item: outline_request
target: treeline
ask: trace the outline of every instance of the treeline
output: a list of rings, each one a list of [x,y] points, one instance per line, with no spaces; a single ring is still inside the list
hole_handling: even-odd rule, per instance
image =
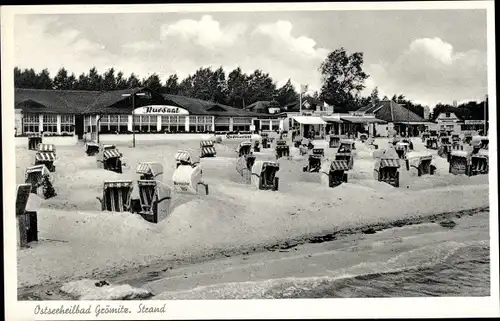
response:
[[[140,87],[148,87],[161,93],[166,93],[207,100],[242,108],[258,101],[269,101],[275,99],[281,106],[298,100],[298,93],[289,79],[283,86],[278,87],[269,74],[257,69],[252,74],[246,74],[238,67],[226,75],[222,67],[215,70],[211,68],[201,68],[181,81],[176,74],[170,75],[166,81],[162,82],[158,74],[153,74],[146,78],[140,78],[133,73],[127,77],[120,71],[110,68],[101,75],[95,67],[90,69],[88,73],[83,73],[76,77],[74,73],[70,73],[62,67],[52,79],[47,69],[37,72],[31,68],[22,70],[16,67],[14,71],[15,88],[53,89],[58,90],[78,90],[105,91],[125,89]]]
[[[489,102],[487,97],[485,100],[479,102],[475,101],[471,101],[459,104],[456,107],[452,105],[440,103],[436,105],[431,114],[431,119],[434,120],[437,118],[440,113],[447,112],[453,112],[457,116],[463,119],[476,120],[480,120],[489,119],[488,104]]]

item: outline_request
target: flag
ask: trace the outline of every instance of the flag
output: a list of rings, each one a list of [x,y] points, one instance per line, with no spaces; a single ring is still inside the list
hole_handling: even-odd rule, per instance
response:
[[[308,89],[308,85],[302,85],[300,86],[301,94],[302,94],[306,93]]]

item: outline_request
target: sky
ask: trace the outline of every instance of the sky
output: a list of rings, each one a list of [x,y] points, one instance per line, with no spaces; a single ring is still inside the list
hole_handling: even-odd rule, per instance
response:
[[[438,102],[448,103],[483,99],[487,91],[487,55],[486,10],[479,10],[332,11],[155,13],[15,15],[15,64],[21,68],[33,68],[37,71],[47,68],[53,77],[62,66],[77,76],[95,66],[101,74],[112,67],[128,76],[132,72],[143,78],[155,72],[165,81],[174,72],[182,79],[202,67],[223,67],[227,73],[239,66],[245,72],[250,73],[257,69],[268,72],[278,85],[283,85],[289,78],[298,90],[300,84],[308,84],[310,91],[321,89],[321,76],[317,68],[330,52],[343,46],[349,53],[360,52],[364,54],[364,69],[369,75],[363,94],[367,95],[377,86],[381,97],[402,94],[413,101],[433,107]]]

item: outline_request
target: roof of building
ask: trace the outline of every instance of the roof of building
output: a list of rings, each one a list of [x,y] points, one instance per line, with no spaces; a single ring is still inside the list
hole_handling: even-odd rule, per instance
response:
[[[25,89],[15,88],[15,108],[19,108],[28,113],[45,113],[68,114],[74,114],[83,113],[86,108],[94,102],[101,93],[96,91],[56,90],[34,89]]]
[[[269,116],[266,114],[258,113],[247,111],[221,104],[182,96],[166,94],[162,95],[148,88],[138,88],[105,92],[93,91],[61,90],[27,89],[21,88],[15,88],[15,108],[27,113],[79,114],[93,114],[97,113],[108,114],[129,114],[132,110],[132,105],[130,101],[130,94],[141,92],[149,92],[151,96],[146,104],[163,104],[175,106],[183,108],[196,115],[233,116],[245,117]],[[136,101],[138,108],[147,102],[142,102]]]
[[[247,106],[245,109],[252,112],[263,113],[269,113],[268,107],[269,108],[271,104],[271,101],[257,101]]]
[[[416,122],[421,123],[430,122],[413,112],[407,108],[391,100],[385,100],[374,106],[372,104],[367,108],[366,106],[361,108],[356,111],[358,112],[371,113],[375,114],[376,118],[389,122],[396,123],[400,122],[402,123],[407,122],[414,123]]]

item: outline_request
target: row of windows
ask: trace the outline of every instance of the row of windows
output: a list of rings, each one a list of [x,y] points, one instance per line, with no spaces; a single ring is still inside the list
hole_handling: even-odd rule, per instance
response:
[[[23,132],[28,133],[39,132],[40,128],[40,116],[35,114],[26,114],[23,118]],[[57,115],[48,114],[44,114],[42,117],[42,129],[44,133],[57,133]],[[74,132],[74,128],[75,120],[74,115],[61,115],[60,119],[61,121],[61,132],[63,133],[67,132],[68,133]]]

